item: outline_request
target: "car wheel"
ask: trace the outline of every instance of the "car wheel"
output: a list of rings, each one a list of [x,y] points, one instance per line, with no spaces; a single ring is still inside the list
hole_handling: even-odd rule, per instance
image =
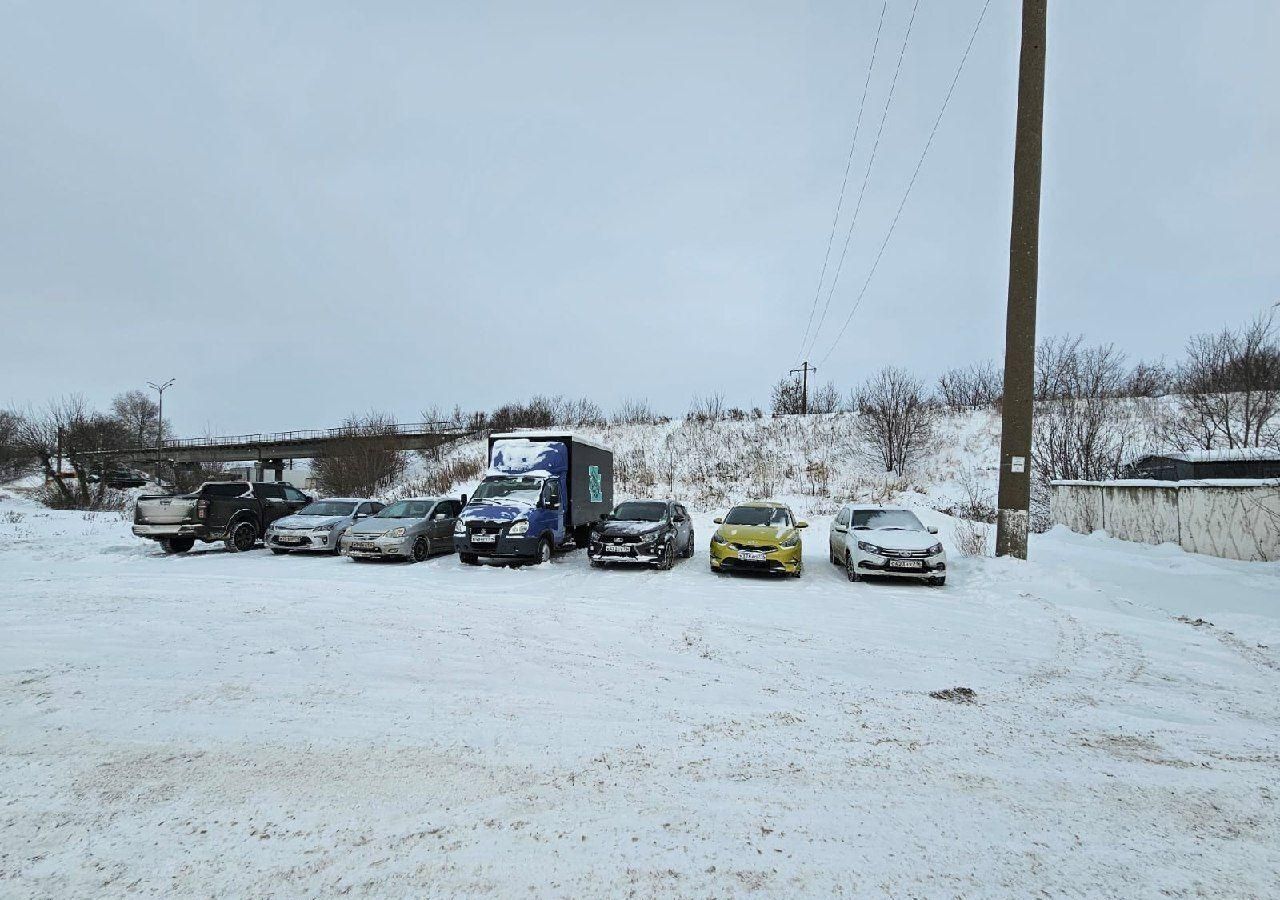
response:
[[[845,569],[847,577],[850,582],[855,582],[861,579],[857,571],[855,558],[852,553],[847,553],[845,559]]]
[[[691,531],[687,544],[682,554],[684,558],[688,559],[693,557],[695,552],[695,536],[692,530]]]
[[[412,547],[410,558],[412,562],[421,562],[427,559],[429,555],[429,546],[427,540],[420,535],[415,541]]]
[[[936,587],[940,587],[945,586],[946,582],[946,576],[941,576],[930,579],[930,585]]]
[[[663,555],[655,565],[658,570],[669,570],[673,567],[675,555],[673,547],[669,540],[664,549]]]
[[[544,537],[539,542],[537,564],[547,563],[551,560],[553,549],[550,540]]]
[[[257,541],[257,529],[254,523],[249,521],[242,521],[233,526],[224,543],[227,550],[234,553],[250,551]]]
[[[591,568],[604,568],[605,565],[603,561],[598,559],[591,559],[589,560]]]
[[[459,559],[462,564],[472,566],[479,565],[479,558],[476,554],[468,553],[459,553]]]
[[[795,571],[791,575],[791,576],[798,579],[802,577],[803,573],[803,563],[800,563],[797,567]]]
[[[186,538],[178,537],[165,539],[160,542],[165,553],[171,555],[184,553],[190,550],[194,545],[194,538]]]

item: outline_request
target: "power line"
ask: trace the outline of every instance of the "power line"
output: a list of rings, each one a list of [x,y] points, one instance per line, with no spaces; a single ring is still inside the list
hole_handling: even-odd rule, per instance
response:
[[[858,217],[865,195],[884,129],[894,96],[902,65],[909,42],[920,1],[915,0],[907,25],[871,151],[856,204],[849,225],[840,257],[816,328],[807,347],[802,350],[802,355],[806,356],[810,354],[825,321],[843,266],[856,225]]]
[[[990,0],[984,0],[983,4],[963,54],[952,79],[930,133],[901,200],[862,287],[857,296],[854,304],[831,345],[821,359],[818,365],[823,365],[837,346],[861,303],[899,220],[908,198],[920,172],[966,63],[990,4]]]
[[[802,339],[801,352],[806,347],[823,287],[848,181],[849,174],[858,138],[870,82],[873,72],[888,1],[884,0],[880,14],[867,69],[852,138],[822,265],[819,279]]]

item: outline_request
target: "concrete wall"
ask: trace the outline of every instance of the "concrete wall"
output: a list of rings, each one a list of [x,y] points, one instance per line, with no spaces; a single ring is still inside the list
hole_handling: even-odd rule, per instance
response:
[[[1115,538],[1153,544],[1175,543],[1190,552],[1244,560],[1280,560],[1280,480],[1230,480],[1173,482],[1137,480],[1105,482],[1054,481],[1051,491],[1051,516],[1053,521],[1083,534],[1102,529]]]

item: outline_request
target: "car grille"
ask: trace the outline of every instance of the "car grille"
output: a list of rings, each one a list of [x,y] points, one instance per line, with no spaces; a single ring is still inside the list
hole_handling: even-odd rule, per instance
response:
[[[501,534],[503,526],[497,524],[487,523],[467,523],[467,531],[471,534],[478,534],[476,533],[496,535]]]
[[[879,554],[889,558],[914,559],[922,559],[927,558],[930,554],[926,551],[904,550],[897,550],[886,548],[880,548],[883,552]]]
[[[780,547],[776,545],[753,545],[738,543],[730,543],[729,546],[735,550],[742,551],[742,550],[769,553],[778,551]]]

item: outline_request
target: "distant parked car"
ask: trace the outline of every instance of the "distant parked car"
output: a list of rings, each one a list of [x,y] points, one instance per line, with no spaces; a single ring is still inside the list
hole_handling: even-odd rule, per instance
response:
[[[339,553],[341,536],[356,522],[370,517],[383,509],[386,504],[367,498],[329,498],[315,501],[292,514],[278,519],[268,527],[264,542],[276,555],[296,551],[313,551]]]
[[[712,572],[748,571],[780,573],[799,578],[803,571],[801,530],[808,527],[807,522],[797,521],[789,508],[782,503],[759,501],[736,505],[725,517],[714,520],[718,527],[710,541],[710,564]]]
[[[310,497],[288,484],[267,482],[207,482],[193,493],[182,495],[144,495],[136,501],[133,534],[158,541],[167,553],[183,553],[191,549],[196,540],[207,542],[223,541],[230,552],[242,552],[254,548],[272,522],[297,511],[311,502]]]
[[[662,569],[670,569],[676,557],[689,558],[694,554],[694,533],[690,516],[684,506],[671,500],[640,500],[621,503],[592,527],[587,554],[593,567],[608,563],[643,563]]]
[[[357,523],[348,529],[342,540],[343,551],[353,559],[409,559],[416,562],[423,561],[436,552],[453,552],[453,529],[462,505],[457,498],[409,498],[392,503],[376,514]]]
[[[849,504],[842,508],[832,522],[829,541],[831,562],[844,567],[850,581],[856,581],[864,575],[906,577],[938,585],[945,585],[947,564],[946,553],[937,536],[937,528],[925,526],[913,512],[904,508],[864,504]]]

